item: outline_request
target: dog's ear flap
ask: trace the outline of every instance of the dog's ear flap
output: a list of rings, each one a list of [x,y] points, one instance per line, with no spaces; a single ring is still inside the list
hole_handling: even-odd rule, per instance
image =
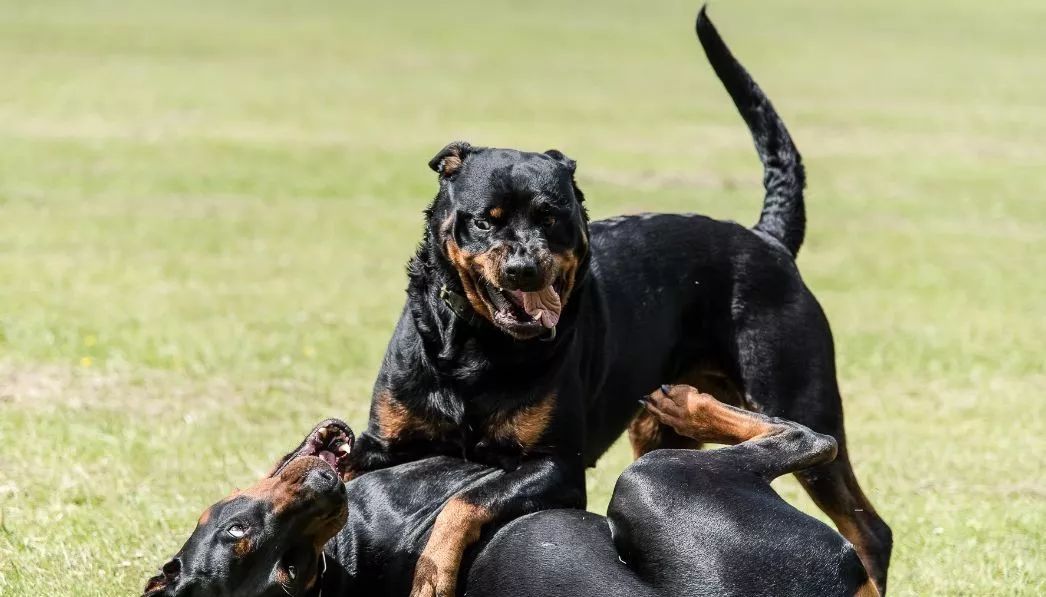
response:
[[[578,186],[574,177],[577,165],[576,161],[568,157],[560,151],[556,149],[550,149],[543,153],[555,160],[565,167],[569,171],[574,192],[576,198],[579,204],[584,202],[584,195]]]
[[[447,145],[428,162],[430,168],[440,174],[441,177],[449,177],[456,173],[460,168],[468,154],[472,151],[472,147],[469,143],[462,141],[456,141]]]
[[[570,173],[574,174],[576,170],[576,161],[568,157],[560,151],[556,149],[551,149],[544,152],[544,154],[552,158],[567,168]]]
[[[182,563],[180,558],[176,556],[163,565],[159,574],[150,578],[147,583],[143,592],[142,597],[160,597],[173,594],[174,586],[180,576],[182,567]]]

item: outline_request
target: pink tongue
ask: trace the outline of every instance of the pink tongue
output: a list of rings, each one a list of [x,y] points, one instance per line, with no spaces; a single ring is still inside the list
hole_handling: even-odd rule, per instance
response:
[[[522,292],[523,308],[534,320],[538,321],[546,328],[552,328],[557,325],[562,308],[562,304],[559,296],[553,288],[550,286],[542,290],[535,292]]]

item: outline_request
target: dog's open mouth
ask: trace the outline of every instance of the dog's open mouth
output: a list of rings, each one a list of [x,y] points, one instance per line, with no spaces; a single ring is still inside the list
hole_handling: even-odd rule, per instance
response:
[[[300,457],[309,456],[315,456],[327,463],[341,478],[345,479],[349,466],[348,458],[354,444],[355,438],[351,428],[345,423],[337,419],[328,419],[319,425],[306,437],[298,448],[286,456],[273,471],[272,476],[276,475],[291,462]]]
[[[543,289],[531,292],[498,288],[481,277],[483,292],[488,303],[492,306],[493,316],[496,323],[514,330],[531,330],[537,332],[543,329],[552,329],[557,325],[563,307],[560,293],[563,285],[561,279]]]

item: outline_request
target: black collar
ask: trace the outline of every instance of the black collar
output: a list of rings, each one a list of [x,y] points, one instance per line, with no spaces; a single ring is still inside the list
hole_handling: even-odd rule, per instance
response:
[[[323,593],[326,571],[327,573],[327,558],[326,553],[324,550],[321,554],[321,558],[319,564],[319,571],[316,579],[311,588],[305,593],[310,597],[322,597]]]
[[[316,583],[318,590],[316,597],[322,597],[323,593],[323,585],[325,578],[324,578],[327,571],[327,558],[326,553],[324,550],[321,554],[321,566]]]
[[[476,325],[477,321],[475,313],[467,298],[451,290],[446,283],[440,287],[439,297],[455,315],[470,325]]]

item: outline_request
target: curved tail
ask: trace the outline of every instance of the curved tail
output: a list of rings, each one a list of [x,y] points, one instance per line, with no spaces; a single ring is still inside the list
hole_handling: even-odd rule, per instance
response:
[[[800,155],[782,121],[766,96],[722,40],[706,13],[706,8],[702,7],[697,17],[696,32],[711,65],[728,92],[749,128],[764,169],[764,185],[766,192],[762,212],[754,230],[772,237],[781,243],[795,257],[805,236],[805,211],[803,195],[805,175]]]

